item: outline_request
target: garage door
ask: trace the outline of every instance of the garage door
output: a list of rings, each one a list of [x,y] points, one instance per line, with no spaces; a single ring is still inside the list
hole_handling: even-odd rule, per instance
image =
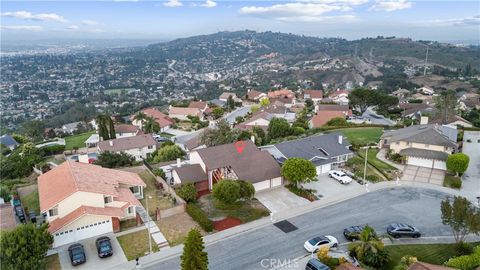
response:
[[[259,191],[264,190],[270,188],[270,180],[266,180],[261,182],[255,183],[253,185],[255,189],[255,191]]]
[[[433,160],[429,159],[418,158],[416,157],[411,157],[409,156],[407,160],[407,164],[417,166],[431,168],[433,167]]]
[[[318,166],[316,167],[317,175],[328,173],[331,169],[331,164],[326,164],[324,165]]]
[[[276,178],[271,180],[272,182],[272,187],[276,187],[281,185],[282,183],[282,179],[280,178]]]
[[[113,232],[113,227],[110,219],[103,220],[105,221],[98,222],[77,228],[64,231],[60,231],[54,234],[54,247],[56,247],[72,243],[80,240],[97,236],[103,234]]]
[[[446,162],[444,161],[434,160],[434,164],[433,168],[442,170],[446,170]]]

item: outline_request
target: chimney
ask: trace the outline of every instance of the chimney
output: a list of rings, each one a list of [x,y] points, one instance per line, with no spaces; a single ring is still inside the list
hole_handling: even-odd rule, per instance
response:
[[[423,125],[428,124],[428,116],[421,116],[420,123],[420,125]]]
[[[181,159],[179,158],[177,158],[176,162],[177,160],[177,167],[180,168],[181,166]]]
[[[344,136],[340,135],[338,137],[338,142],[341,146],[343,143],[343,137]]]
[[[255,145],[255,136],[252,135],[250,139],[251,139],[251,140]]]
[[[113,146],[113,140],[109,140],[109,144],[112,148]]]

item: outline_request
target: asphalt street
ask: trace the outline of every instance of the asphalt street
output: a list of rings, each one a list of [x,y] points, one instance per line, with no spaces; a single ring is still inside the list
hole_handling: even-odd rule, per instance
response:
[[[389,223],[402,222],[418,227],[424,236],[445,236],[451,234],[450,228],[441,224],[440,202],[447,194],[432,190],[406,187],[367,193],[362,196],[334,205],[322,208],[287,220],[299,229],[286,234],[272,224],[216,242],[206,247],[209,257],[209,269],[266,269],[272,267],[265,267],[265,259],[274,261],[279,260],[283,261],[300,257],[307,253],[303,247],[305,241],[318,235],[333,235],[342,243],[346,242],[342,234],[343,228],[351,225],[368,224],[376,229],[380,234],[385,232],[386,227]],[[178,256],[150,266],[145,269],[179,269],[180,260]]]

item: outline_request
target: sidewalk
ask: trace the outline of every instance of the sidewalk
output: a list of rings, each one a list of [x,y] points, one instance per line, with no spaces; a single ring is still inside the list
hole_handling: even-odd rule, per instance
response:
[[[149,232],[152,238],[159,248],[162,248],[169,247],[169,245],[166,239],[156,224],[147,213],[147,212],[143,206],[137,206],[136,210],[140,217],[142,221],[145,225]]]

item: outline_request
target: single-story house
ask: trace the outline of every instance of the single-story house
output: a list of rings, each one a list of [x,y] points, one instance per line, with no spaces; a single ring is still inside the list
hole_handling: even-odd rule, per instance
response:
[[[119,125],[115,125],[114,127],[116,138],[120,138],[129,137],[135,136],[143,134],[143,133],[140,127],[134,125],[124,124],[117,124]]]
[[[224,92],[219,96],[219,100],[222,101],[227,102],[228,98],[231,96],[233,98],[234,102],[242,102],[242,101],[235,93],[231,92]]]
[[[417,92],[418,92],[425,95],[432,95],[434,94],[434,90],[432,88],[426,87],[422,87],[418,89],[417,88]]]
[[[310,128],[315,128],[320,127],[326,124],[326,123],[334,118],[340,117],[346,119],[352,116],[352,110],[349,109],[348,105],[326,104],[320,104],[315,107],[316,115],[312,117],[309,122]]]
[[[259,102],[261,99],[266,98],[267,98],[267,94],[259,91],[249,89],[247,92],[246,96],[245,94],[245,99],[251,101],[255,102]]]
[[[271,119],[274,118],[274,115],[263,111],[257,111],[257,112],[253,114],[250,118],[243,122],[235,126],[237,129],[246,130],[251,130],[255,127],[259,127],[266,131],[268,128]]]
[[[119,153],[123,152],[128,154],[134,156],[137,161],[140,161],[149,157],[157,148],[157,141],[153,138],[152,134],[144,134],[140,135],[131,137],[126,137],[117,139],[113,139],[99,142],[97,148],[100,153],[105,152],[112,152]]]
[[[331,92],[328,96],[330,100],[338,104],[343,105],[348,105],[349,103],[348,94],[349,96],[350,91],[346,90],[338,90]]]
[[[179,168],[175,168],[172,173],[176,179],[177,183],[193,182],[198,183],[197,187],[205,188],[206,184],[204,177],[207,176],[208,184],[208,190],[212,190],[214,184],[225,178],[245,180],[252,183],[256,191],[263,190],[282,185],[283,181],[281,175],[280,168],[276,161],[267,153],[259,150],[252,141],[243,141],[244,145],[243,151],[240,154],[233,143],[206,148],[198,149],[189,153],[189,164],[186,169]],[[198,170],[198,166],[192,166],[196,164],[200,166],[202,173]],[[196,174],[195,179],[192,179],[194,174]]]
[[[267,98],[285,98],[294,99],[295,97],[295,93],[292,91],[288,89],[282,89],[280,90],[276,90],[268,92],[267,96],[269,97]]]
[[[8,148],[13,151],[19,144],[11,135],[5,134],[0,137],[0,141],[1,145],[2,145]]]
[[[74,123],[70,123],[62,125],[61,131],[64,133],[69,134],[73,134],[73,132],[77,130],[79,126],[84,124],[81,122],[72,122]]]
[[[120,221],[137,217],[137,207],[141,207],[139,200],[143,198],[143,190],[146,186],[138,174],[112,169],[103,168],[96,165],[71,161],[67,161],[38,177],[38,188],[40,209],[49,223],[48,231],[54,236],[53,248],[73,243],[84,239],[98,236],[107,233],[120,231]]]
[[[173,124],[173,121],[166,115],[155,108],[148,108],[141,111],[142,112],[148,117],[150,117],[154,118],[157,123],[159,124],[160,128],[160,132],[164,132],[168,130]],[[133,115],[129,118],[132,122],[132,124],[140,128],[141,130],[143,127],[143,120],[137,120],[135,119],[135,115]]]
[[[203,114],[201,110],[197,108],[183,107],[176,107],[170,106],[169,111],[169,117],[172,118],[176,118],[180,120],[189,120],[188,116],[196,116],[200,118],[198,119],[203,119]]]
[[[321,90],[304,90],[304,95],[303,93],[304,100],[309,99],[311,99],[315,104],[323,99],[323,91]]]
[[[345,137],[340,133],[337,132],[323,135],[316,135],[299,139],[261,147],[261,150],[269,152],[279,163],[282,163],[289,158],[303,158],[312,161],[316,167],[317,174],[322,174],[327,173],[337,166],[346,162],[349,158],[353,157],[353,152],[349,149],[351,145]]]
[[[188,108],[195,108],[199,109],[202,113],[205,113],[209,107],[207,102],[201,101],[191,101],[189,104]]]
[[[93,134],[89,136],[85,142],[87,148],[93,147],[97,147],[98,143],[100,140],[99,134]]]

